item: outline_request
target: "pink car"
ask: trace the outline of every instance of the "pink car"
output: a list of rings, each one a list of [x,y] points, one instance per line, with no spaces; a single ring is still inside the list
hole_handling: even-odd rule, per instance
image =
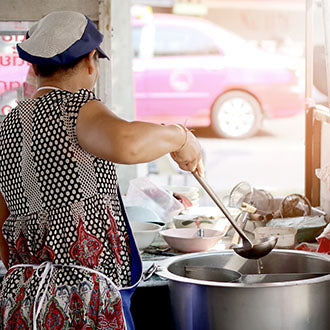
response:
[[[214,24],[202,19],[172,15],[156,14],[143,19],[132,19],[133,41],[132,47],[134,52],[133,66],[135,89],[136,119],[162,123],[178,122],[191,127],[212,126],[215,132],[221,137],[240,138],[252,136],[260,129],[263,118],[274,118],[294,115],[303,110],[303,91],[294,72],[285,64],[280,56],[271,55],[253,47],[244,40]],[[25,36],[2,36],[0,40],[0,108],[2,116],[7,114],[16,103],[18,87],[24,86],[25,97],[33,94],[33,76],[28,64],[18,58],[14,45]]]
[[[252,46],[239,37],[208,21],[196,18],[162,14],[157,14],[145,19],[132,19],[134,57],[133,64],[135,87],[136,113],[137,119],[160,123],[173,122],[186,123],[188,127],[212,126],[215,132],[221,137],[240,138],[252,136],[260,129],[263,118],[275,118],[295,115],[303,110],[303,89],[299,86],[296,74],[285,65],[282,57],[266,53]]]

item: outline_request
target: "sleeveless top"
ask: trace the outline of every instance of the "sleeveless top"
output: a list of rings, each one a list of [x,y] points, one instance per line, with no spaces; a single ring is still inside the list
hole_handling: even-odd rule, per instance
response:
[[[28,264],[39,265],[45,262],[61,265],[72,265],[83,266],[84,270],[65,266],[55,268],[52,274],[47,274],[48,287],[44,288],[46,297],[37,321],[39,329],[60,329],[64,328],[81,329],[104,329],[108,323],[113,325],[108,329],[122,329],[124,325],[120,304],[120,295],[114,287],[120,288],[131,285],[131,265],[130,240],[127,230],[118,189],[114,163],[96,157],[82,149],[78,143],[76,132],[76,122],[79,110],[87,101],[95,99],[93,92],[83,89],[75,93],[56,89],[36,99],[27,99],[19,102],[17,107],[5,118],[0,131],[0,188],[9,209],[10,214],[3,226],[3,233],[9,247],[9,265]],[[24,329],[31,329],[31,323],[34,298],[37,294],[42,270],[31,267],[17,267],[8,271],[0,289],[1,324],[0,328],[9,329],[15,324]],[[112,280],[112,284],[96,274],[85,269],[92,269],[104,274]]]

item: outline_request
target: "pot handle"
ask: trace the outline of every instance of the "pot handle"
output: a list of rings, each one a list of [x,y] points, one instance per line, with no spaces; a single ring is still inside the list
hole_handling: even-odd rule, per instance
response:
[[[143,271],[142,280],[145,281],[146,281],[150,279],[157,271],[161,270],[161,267],[160,266],[155,264],[154,262],[144,273]]]

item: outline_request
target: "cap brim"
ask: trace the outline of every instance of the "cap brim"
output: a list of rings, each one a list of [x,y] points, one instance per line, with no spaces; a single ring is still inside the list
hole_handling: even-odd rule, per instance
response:
[[[95,48],[98,50],[99,54],[99,58],[105,58],[109,60],[110,60],[110,59],[100,47],[99,46]]]

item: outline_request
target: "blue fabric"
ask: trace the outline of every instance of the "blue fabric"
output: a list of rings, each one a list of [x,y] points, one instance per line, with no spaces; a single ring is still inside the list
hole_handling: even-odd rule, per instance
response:
[[[117,190],[124,219],[126,224],[127,230],[128,235],[130,240],[131,256],[131,279],[133,288],[120,290],[120,292],[122,299],[124,314],[126,322],[127,328],[129,330],[134,330],[135,328],[133,319],[131,313],[130,309],[131,301],[131,297],[135,290],[138,284],[141,277],[143,268],[141,258],[134,239],[132,232],[125,210],[120,191],[118,186]]]
[[[51,65],[63,65],[67,64],[80,57],[87,54],[94,49],[97,49],[105,58],[110,59],[99,46],[103,40],[103,36],[97,29],[95,24],[87,17],[88,22],[81,39],[78,40],[67,49],[63,52],[52,57],[48,58],[40,57],[32,55],[25,51],[17,44],[17,50],[20,58],[26,61],[34,64]],[[25,38],[29,38],[28,32]]]
[[[131,302],[131,297],[134,292],[136,288],[136,286],[132,288],[124,290],[120,290],[120,292],[122,300],[124,315],[126,323],[127,329],[128,330],[134,330],[135,328],[134,321],[130,310]]]

